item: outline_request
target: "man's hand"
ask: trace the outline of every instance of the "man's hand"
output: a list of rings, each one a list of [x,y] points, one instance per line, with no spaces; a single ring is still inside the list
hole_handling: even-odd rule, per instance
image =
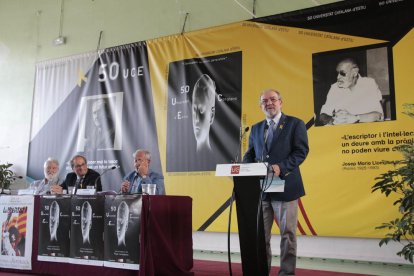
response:
[[[149,165],[148,161],[146,160],[144,161],[143,161],[139,167],[138,172],[142,177],[146,177],[148,175]]]
[[[130,182],[128,180],[124,180],[126,181],[122,182],[121,186],[121,190],[123,193],[127,193],[129,190],[130,186]]]
[[[344,110],[340,110],[336,112],[335,113],[333,123],[334,125],[343,124],[350,124],[359,121],[359,117],[356,115],[350,114],[348,111]]]
[[[52,194],[61,194],[63,193],[63,189],[62,186],[58,185],[52,185],[50,188],[51,195]]]
[[[271,166],[273,171],[275,174],[275,175],[279,177],[281,172],[280,167],[277,165],[275,164]]]

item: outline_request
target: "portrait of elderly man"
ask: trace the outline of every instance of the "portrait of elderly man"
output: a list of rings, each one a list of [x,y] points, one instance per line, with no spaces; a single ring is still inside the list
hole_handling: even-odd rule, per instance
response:
[[[345,58],[338,63],[336,68],[337,74],[337,81],[331,85],[326,101],[320,111],[320,120],[323,125],[332,125],[382,121],[384,118],[383,109],[381,105],[382,94],[375,80],[369,77],[362,77],[359,72],[359,67],[353,58]]]
[[[81,227],[83,242],[83,244],[90,244],[90,241],[89,236],[92,225],[92,208],[89,202],[85,201],[82,205],[81,212]]]
[[[92,109],[92,118],[93,124],[92,129],[88,136],[85,146],[87,150],[99,150],[110,149],[114,147],[115,131],[115,126],[114,119],[112,115],[112,111],[110,107],[109,101],[106,99],[96,99],[92,104],[91,111]]]
[[[50,237],[50,241],[52,242],[55,241],[58,241],[57,236],[57,231],[59,224],[60,209],[59,204],[55,201],[54,200],[50,206],[49,225]]]
[[[34,194],[39,195],[54,193],[61,193],[61,188],[59,185],[59,163],[56,159],[49,157],[44,164],[44,179],[34,181],[29,187],[34,190]]]
[[[210,128],[214,121],[215,117],[215,109],[216,87],[215,82],[206,74],[202,74],[196,82],[193,89],[192,98],[192,118],[193,130],[196,141],[196,147],[197,153],[205,153],[211,151],[210,137]]]
[[[126,246],[125,240],[126,232],[128,228],[129,218],[129,208],[126,202],[122,201],[119,205],[118,207],[117,214],[117,224],[116,228],[117,232],[118,246]]]

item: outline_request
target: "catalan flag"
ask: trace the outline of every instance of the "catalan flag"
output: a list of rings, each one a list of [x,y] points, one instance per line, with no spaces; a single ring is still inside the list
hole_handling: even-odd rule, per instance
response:
[[[25,207],[20,209],[19,214],[17,220],[17,228],[21,237],[25,237],[26,233],[27,215],[27,207]]]

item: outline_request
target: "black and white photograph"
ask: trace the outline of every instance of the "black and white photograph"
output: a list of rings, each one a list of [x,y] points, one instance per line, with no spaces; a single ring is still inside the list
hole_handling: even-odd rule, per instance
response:
[[[139,270],[140,246],[140,227],[141,219],[142,199],[141,195],[126,195],[124,196],[106,196],[105,201],[105,220],[104,233],[105,247],[104,266],[122,268],[134,270]]]
[[[121,127],[123,99],[123,95],[122,91],[117,93],[104,94],[96,96],[86,96],[82,98],[81,103],[78,138],[77,151],[81,152],[85,151],[106,150],[122,150],[122,131]]]
[[[202,58],[197,58],[173,62],[169,64],[168,86],[167,149],[167,172],[215,171],[216,164],[232,162],[237,151],[241,120],[241,92],[242,56],[241,52],[230,53]]]
[[[313,55],[314,106],[316,118],[315,125],[318,126],[363,123],[388,121],[396,119],[395,110],[395,99],[393,83],[392,62],[391,48],[384,44],[381,44],[327,52],[319,53]]]
[[[104,219],[104,197],[98,196],[73,196],[71,204],[71,242],[70,251],[71,263],[94,265],[100,266],[103,264],[104,246],[103,235],[104,225],[103,227]]]
[[[70,196],[43,196],[40,201],[39,242],[38,259],[43,261],[64,262],[68,262],[67,257],[69,257],[70,251],[70,208],[71,200]]]

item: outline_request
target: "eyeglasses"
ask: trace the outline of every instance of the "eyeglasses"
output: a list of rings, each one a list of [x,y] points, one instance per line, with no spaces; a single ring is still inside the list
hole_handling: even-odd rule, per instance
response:
[[[339,73],[338,74],[344,77],[349,73],[346,72],[341,70],[337,72]]]
[[[86,165],[86,163],[82,163],[84,164],[80,164],[73,166],[77,169],[80,168]]]
[[[280,100],[281,99],[272,98],[268,98],[270,99],[263,99],[260,101],[261,105],[266,105],[269,100],[272,104],[273,104]]]

